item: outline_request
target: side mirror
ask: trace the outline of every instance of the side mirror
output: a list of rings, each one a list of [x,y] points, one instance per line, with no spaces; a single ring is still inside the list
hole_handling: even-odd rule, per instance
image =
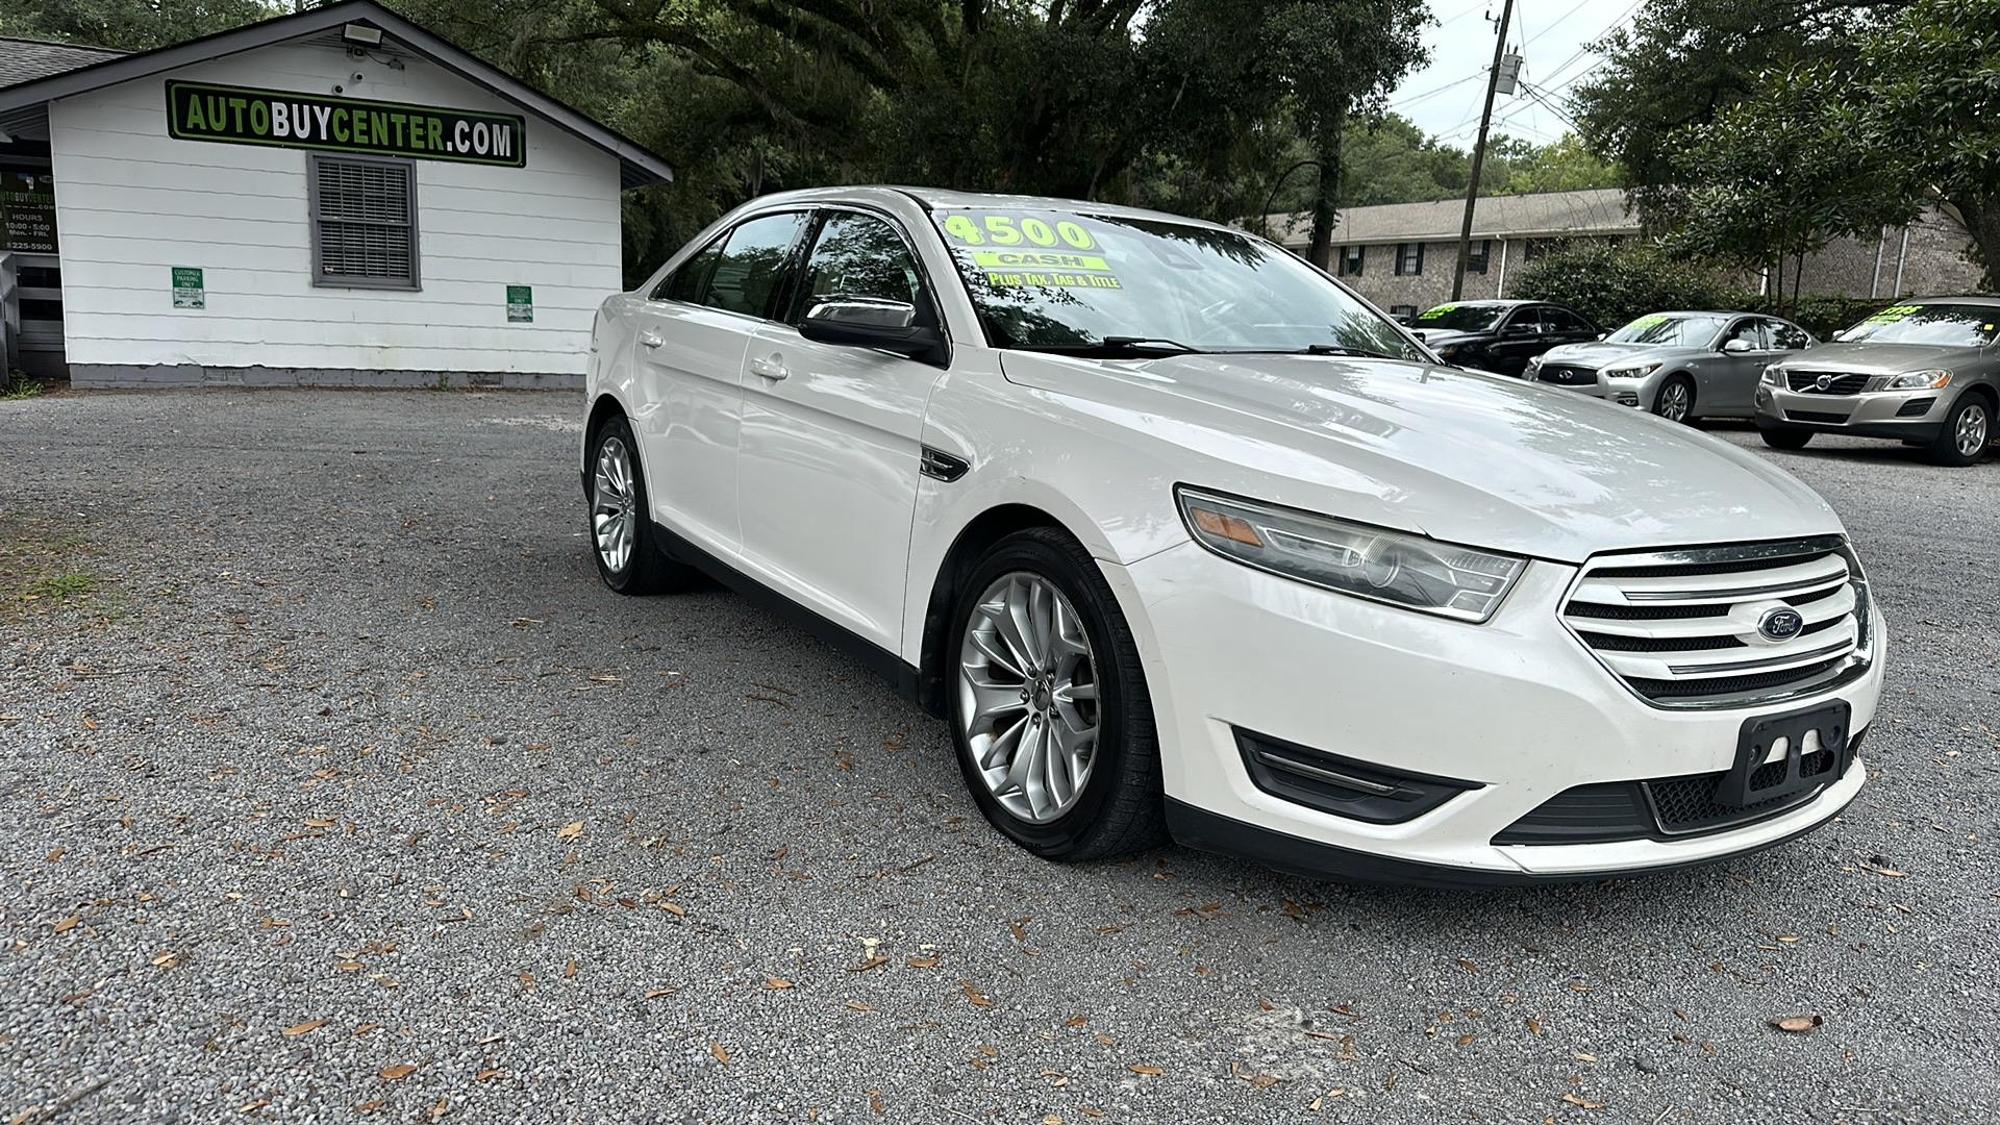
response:
[[[1740,338],[1733,338],[1723,343],[1722,352],[1733,355],[1747,353],[1753,350],[1752,344],[1748,341]]]
[[[1846,340],[1849,334],[1849,329],[1842,329],[1834,332],[1828,339],[1832,342],[1840,342]]]
[[[834,297],[818,300],[808,308],[800,326],[800,334],[807,339],[820,343],[876,348],[915,358],[925,359],[942,358],[943,337],[937,328],[917,324],[917,308],[908,302],[864,297]]]

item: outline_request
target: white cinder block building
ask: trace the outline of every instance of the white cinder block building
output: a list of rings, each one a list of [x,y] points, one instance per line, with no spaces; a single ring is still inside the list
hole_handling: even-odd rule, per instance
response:
[[[9,350],[28,371],[66,372],[79,387],[224,384],[479,385],[542,386],[581,382],[595,307],[621,286],[620,191],[672,178],[667,162],[577,111],[538,93],[369,0],[349,0],[156,51],[127,55],[0,39],[0,203],[0,285],[11,284]]]

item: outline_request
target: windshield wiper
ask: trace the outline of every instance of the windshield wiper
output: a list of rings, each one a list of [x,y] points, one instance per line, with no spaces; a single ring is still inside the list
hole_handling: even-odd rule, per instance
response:
[[[1304,348],[1264,349],[1230,349],[1231,354],[1276,354],[1330,356],[1349,356],[1401,360],[1409,357],[1376,350],[1344,345],[1325,343],[1313,343]]]
[[[1016,345],[1017,349],[1089,357],[1115,357],[1146,355],[1155,353],[1200,354],[1204,350],[1166,338],[1113,335],[1091,343],[1060,344]]]

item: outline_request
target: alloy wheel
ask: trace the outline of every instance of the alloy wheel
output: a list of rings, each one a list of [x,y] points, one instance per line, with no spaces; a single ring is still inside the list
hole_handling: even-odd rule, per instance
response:
[[[620,436],[609,436],[600,445],[593,479],[592,500],[592,523],[597,550],[606,567],[613,572],[623,571],[631,556],[637,529],[633,463],[629,451]]]
[[[958,721],[980,778],[997,802],[1017,819],[1038,824],[1053,821],[1073,808],[1088,783],[1096,753],[1101,717],[1098,676],[1084,622],[1068,599],[1047,578],[1019,570],[996,579],[978,599],[965,626],[960,656]]]
[[[1957,451],[1961,456],[1969,458],[1976,457],[1984,451],[1989,439],[1989,422],[1986,409],[1982,404],[1975,402],[1970,404],[1959,415],[1954,434],[1954,441]]]
[[[1687,386],[1684,382],[1674,381],[1662,388],[1660,410],[1661,416],[1672,422],[1680,422],[1686,419],[1690,406]]]

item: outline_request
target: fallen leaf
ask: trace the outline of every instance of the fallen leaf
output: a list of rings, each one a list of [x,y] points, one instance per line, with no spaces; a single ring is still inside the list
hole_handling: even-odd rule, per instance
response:
[[[846,1007],[857,1012],[871,1012],[875,1011],[874,1007],[864,1002],[857,1000],[851,999],[846,1002]]]
[[[1823,1024],[1823,1018],[1817,1014],[1805,1016],[1795,1016],[1771,1019],[1767,1022],[1773,1028],[1790,1033],[1799,1034],[1807,1033]]]
[[[309,828],[322,829],[334,828],[337,824],[337,820],[333,818],[309,818],[304,821],[305,826]]]
[[[356,1027],[352,1033],[356,1037],[361,1037],[380,1029],[382,1025],[378,1023],[365,1023]]]
[[[481,1082],[485,1082],[504,1077],[506,1072],[498,1068],[490,1068],[479,1071],[475,1076],[475,1081]]]
[[[968,1002],[977,1007],[984,1008],[992,1008],[994,1004],[990,997],[980,991],[969,981],[961,981],[961,988]]]
[[[1471,1045],[1478,1037],[1474,1034],[1465,1034],[1458,1037],[1457,1041],[1457,1046],[1461,1048]]]
[[[356,1112],[365,1115],[370,1115],[378,1112],[389,1104],[384,1100],[372,1100],[356,1106]]]
[[[570,959],[567,963],[565,968],[564,975],[565,979],[575,979],[578,974],[578,964],[574,959]]]
[[[448,1098],[441,1097],[432,1107],[428,1114],[432,1123],[441,1120],[447,1113],[450,1105]]]
[[[918,969],[929,969],[938,967],[940,959],[937,955],[926,957],[920,957],[912,956],[907,959],[906,963],[908,967]]]
[[[662,902],[658,905],[662,910],[672,914],[677,917],[685,918],[687,913],[686,908],[679,904],[671,902]]]
[[[847,967],[847,971],[856,973],[868,971],[879,968],[889,963],[889,959],[885,956],[878,955],[870,957],[860,964]]]
[[[1279,1077],[1266,1073],[1260,1073],[1247,1080],[1252,1087],[1260,1090],[1266,1089],[1282,1081]]]
[[[270,1103],[269,1098],[261,1098],[247,1103],[240,1107],[240,1112],[246,1114],[251,1114],[269,1105]]]
[[[1157,1066],[1137,1064],[1128,1064],[1127,1070],[1137,1075],[1149,1077],[1155,1077],[1163,1074],[1163,1069]]]
[[[54,923],[53,932],[58,934],[67,932],[80,924],[80,916],[69,916]]]
[[[764,983],[765,989],[774,991],[794,989],[795,985],[793,981],[780,978],[767,978]]]
[[[417,1065],[404,1063],[391,1065],[383,1068],[378,1072],[381,1079],[385,1081],[398,1081],[405,1078],[418,1069]]]
[[[559,828],[556,834],[560,839],[572,840],[580,837],[584,834],[585,821],[579,820],[566,824]]]
[[[879,1089],[869,1089],[867,1093],[873,1113],[879,1116],[886,1112],[886,1102]]]
[[[1478,965],[1474,962],[1465,958],[1460,958],[1456,961],[1460,968],[1469,973],[1477,973],[1479,969]]]
[[[59,862],[66,854],[66,849],[62,847],[56,847],[49,852],[46,857],[45,862],[52,863]]]
[[[1539,1037],[1543,1035],[1543,1026],[1538,1018],[1531,1016],[1526,1018],[1526,1025],[1531,1034]]]
[[[1592,1101],[1572,1092],[1564,1094],[1561,1099],[1564,1102],[1586,1110],[1595,1110],[1604,1108],[1604,1103]]]
[[[718,1042],[711,1042],[709,1049],[711,1054],[718,1063],[727,1065],[730,1061],[731,1056],[725,1047]]]
[[[1087,1025],[1088,1021],[1087,1017],[1080,1015],[1069,1018],[1064,1022],[1063,1026],[1071,1029],[1081,1028]]]
[[[310,1033],[322,1027],[326,1026],[329,1021],[325,1019],[315,1019],[288,1027],[283,1030],[283,1035],[288,1038],[296,1038]]]
[[[645,993],[644,998],[650,1000],[661,998],[672,995],[678,990],[673,987],[670,986],[651,989]]]
[[[1108,1034],[1101,1032],[1094,1034],[1094,1039],[1097,1044],[1104,1047],[1109,1047],[1114,1045],[1115,1041],[1113,1037]]]

